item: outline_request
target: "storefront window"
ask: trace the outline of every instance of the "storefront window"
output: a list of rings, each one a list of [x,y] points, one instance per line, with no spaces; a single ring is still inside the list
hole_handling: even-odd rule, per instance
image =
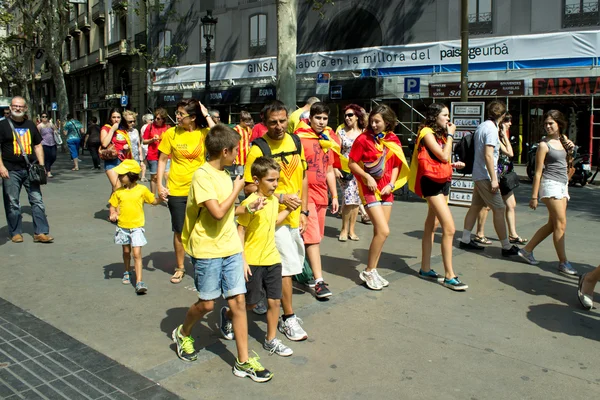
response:
[[[267,14],[258,14],[250,17],[250,56],[252,57],[266,55],[267,53]]]

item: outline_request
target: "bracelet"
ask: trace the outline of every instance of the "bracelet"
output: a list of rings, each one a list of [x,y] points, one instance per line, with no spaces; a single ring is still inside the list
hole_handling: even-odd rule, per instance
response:
[[[205,118],[211,118],[213,117],[209,114],[207,114],[206,113]]]
[[[447,134],[446,136],[450,138],[454,138],[454,135],[452,134]]]
[[[537,202],[538,198],[536,197],[532,197],[531,200],[536,200]]]
[[[246,207],[247,212],[250,214],[254,214],[254,211],[251,210],[249,206],[249,204],[247,204]]]
[[[332,196],[332,201],[334,199],[338,199],[338,198],[337,194],[336,196]]]
[[[284,195],[283,193],[280,193],[279,198],[279,202],[282,203],[283,203],[283,199]]]
[[[393,190],[395,186],[393,183],[389,183],[388,186],[391,186],[389,187]]]

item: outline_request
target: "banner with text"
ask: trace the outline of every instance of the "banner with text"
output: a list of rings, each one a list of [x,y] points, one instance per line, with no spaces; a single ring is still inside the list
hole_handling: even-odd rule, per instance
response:
[[[315,74],[323,72],[348,71],[356,70],[433,65],[451,65],[460,63],[461,53],[460,40],[452,41],[414,44],[399,46],[385,46],[303,54],[298,55],[296,61],[296,74]],[[576,58],[592,58],[600,55],[600,31],[582,31],[471,39],[469,51],[469,62],[474,63]],[[271,77],[276,76],[277,62],[276,57],[265,57],[256,59],[211,63],[212,80],[216,80]],[[153,90],[161,90],[160,86],[168,85],[187,84],[204,81],[205,64],[197,64],[156,70],[152,84]],[[179,90],[188,89],[180,86]]]

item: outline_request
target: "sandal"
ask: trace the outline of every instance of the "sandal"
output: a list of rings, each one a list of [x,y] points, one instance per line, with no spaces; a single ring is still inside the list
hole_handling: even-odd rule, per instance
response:
[[[509,240],[511,244],[526,244],[528,241],[528,239],[521,238],[520,236],[516,236],[516,237],[509,236]]]
[[[79,171],[79,168],[72,168],[72,171]]]
[[[361,217],[361,221],[362,223],[367,225],[371,224],[371,220],[370,219],[368,216],[369,215],[362,215]]]
[[[358,236],[354,235],[348,235],[348,238],[353,241],[358,241],[361,239]]]
[[[123,273],[122,283],[126,285],[130,284],[130,273],[127,271]]]
[[[180,283],[183,279],[185,275],[185,268],[176,268],[174,273],[170,280],[171,283],[176,284]]]
[[[344,235],[340,234],[338,238],[339,241],[342,242],[346,242],[348,240],[348,236],[346,235]]]
[[[489,245],[493,242],[486,237],[484,236],[479,236],[475,235],[473,238],[473,241],[480,244]]]

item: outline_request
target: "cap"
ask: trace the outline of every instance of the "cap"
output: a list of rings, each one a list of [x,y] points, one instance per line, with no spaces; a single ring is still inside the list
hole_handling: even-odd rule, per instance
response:
[[[137,174],[141,173],[141,168],[137,161],[136,161],[132,159],[127,159],[123,161],[119,165],[113,168],[113,171],[120,175],[124,175],[130,172]]]

